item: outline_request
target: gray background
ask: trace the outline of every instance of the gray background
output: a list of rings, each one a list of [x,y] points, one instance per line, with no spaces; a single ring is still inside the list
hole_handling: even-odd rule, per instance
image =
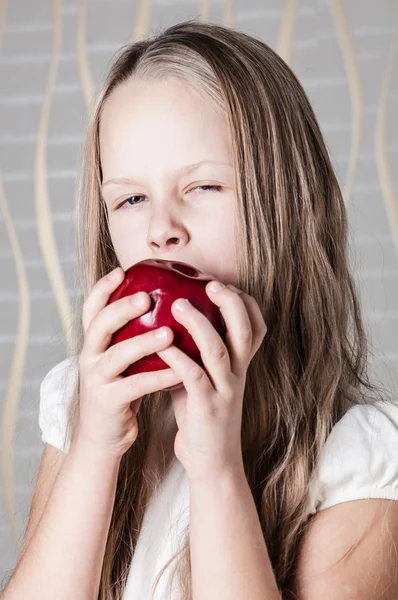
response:
[[[397,195],[398,117],[398,8],[395,0],[307,1],[250,0],[198,2],[190,0],[171,1],[73,0],[11,0],[0,0],[0,377],[1,401],[0,590],[16,565],[16,542],[24,532],[43,446],[38,425],[39,384],[48,370],[65,357],[70,342],[68,325],[74,296],[80,293],[75,284],[74,208],[77,171],[87,113],[93,93],[97,90],[118,47],[179,21],[196,17],[234,27],[264,40],[286,60],[302,83],[315,109],[345,196],[350,222],[351,261],[360,292],[373,352],[371,374],[394,393],[398,379],[398,199]]]

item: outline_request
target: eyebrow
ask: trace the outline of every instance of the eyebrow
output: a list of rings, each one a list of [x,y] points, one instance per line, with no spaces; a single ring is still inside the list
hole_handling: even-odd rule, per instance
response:
[[[185,166],[175,171],[175,174],[179,174],[186,173],[190,172],[204,164],[211,164],[220,165],[232,168],[232,164],[216,161],[205,160],[197,162]],[[112,184],[116,185],[117,184],[130,184],[135,182],[129,178],[115,178],[109,180],[105,182],[101,185],[101,191],[107,186]]]

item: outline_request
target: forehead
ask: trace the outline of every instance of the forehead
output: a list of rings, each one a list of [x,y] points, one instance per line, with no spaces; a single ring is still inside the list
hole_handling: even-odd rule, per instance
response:
[[[172,110],[173,106],[185,114],[187,107],[190,112],[195,111],[200,113],[205,112],[218,112],[214,103],[203,93],[199,94],[197,89],[187,82],[171,77],[163,80],[149,82],[145,81],[141,81],[130,78],[115,87],[105,102],[103,112],[103,118],[108,113],[120,112],[121,109],[127,109],[131,113],[139,113],[142,108],[153,111],[157,108],[164,113]]]
[[[229,133],[225,116],[210,102],[188,88],[186,84],[176,80],[162,82],[140,83],[131,80],[117,87],[106,101],[100,123],[100,155],[102,168],[110,172],[111,177],[125,176],[128,165],[135,163],[141,167],[148,166],[148,160],[153,168],[162,164],[171,171],[182,165],[201,160],[213,160],[229,162],[231,158]]]

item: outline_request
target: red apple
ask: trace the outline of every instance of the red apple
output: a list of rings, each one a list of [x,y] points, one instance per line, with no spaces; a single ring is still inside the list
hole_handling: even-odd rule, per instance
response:
[[[151,307],[146,313],[130,321],[113,334],[110,346],[127,339],[154,329],[164,326],[170,327],[174,333],[173,344],[184,352],[193,360],[203,368],[203,364],[199,349],[186,328],[175,320],[171,311],[171,307],[174,301],[179,298],[187,298],[191,304],[206,316],[224,341],[226,332],[225,322],[219,309],[209,298],[205,290],[206,285],[216,277],[201,272],[191,265],[180,261],[157,259],[147,259],[134,264],[126,270],[124,280],[111,295],[108,304],[126,296],[132,295],[140,291],[145,291],[151,298]],[[129,376],[138,373],[165,369],[170,367],[157,354],[153,353],[131,364],[121,375]]]

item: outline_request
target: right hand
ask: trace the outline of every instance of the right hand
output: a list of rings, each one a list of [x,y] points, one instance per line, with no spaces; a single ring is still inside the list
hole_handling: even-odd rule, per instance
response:
[[[124,279],[125,272],[119,268],[118,277],[112,281],[106,275],[94,285],[83,306],[82,313],[82,321],[84,332],[84,343],[79,358],[80,388],[80,417],[78,429],[78,439],[101,451],[120,458],[135,441],[138,435],[137,413],[139,409],[144,395],[176,385],[181,382],[181,378],[171,368],[150,372],[139,373],[128,377],[120,375],[128,366],[143,357],[164,349],[172,343],[174,335],[171,328],[166,327],[167,337],[163,339],[156,338],[155,333],[159,330],[153,330],[118,343],[108,348],[114,333],[129,321],[140,316],[149,310],[151,303],[150,295],[144,292],[122,298],[110,304],[107,303],[111,294]]]

